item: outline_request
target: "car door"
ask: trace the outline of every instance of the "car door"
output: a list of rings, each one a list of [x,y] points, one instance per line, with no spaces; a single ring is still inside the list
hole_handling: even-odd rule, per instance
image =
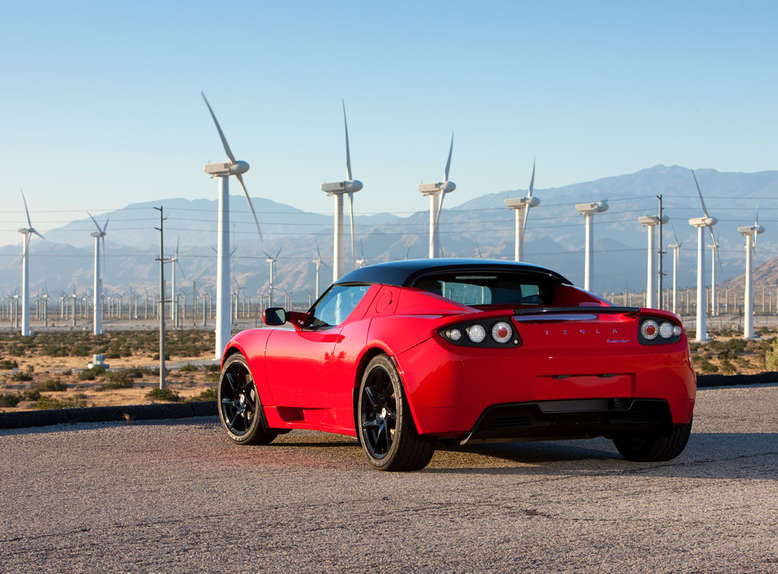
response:
[[[333,375],[335,347],[341,336],[342,324],[358,305],[371,286],[363,284],[351,285],[341,285],[335,284],[323,295],[311,311],[312,318],[304,329],[285,328],[274,330],[268,340],[265,359],[266,374],[276,406],[304,409],[322,409],[331,407],[331,383]]]

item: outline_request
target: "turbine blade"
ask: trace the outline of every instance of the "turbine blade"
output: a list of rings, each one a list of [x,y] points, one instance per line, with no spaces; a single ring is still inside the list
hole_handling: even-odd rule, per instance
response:
[[[346,154],[347,180],[351,181],[353,179],[352,174],[350,153],[350,149],[348,129],[346,112],[344,99],[342,101],[345,137]]]
[[[530,183],[528,189],[528,198],[532,198],[533,191],[534,191],[535,169],[535,161],[533,158],[533,164],[531,178]]]
[[[444,181],[448,181],[449,177],[450,167],[452,157],[454,138],[454,134],[452,130],[449,152],[445,168],[444,175]],[[442,203],[442,197],[441,200]]]
[[[102,230],[99,225],[95,219],[91,214],[92,213],[87,212],[90,218],[94,224],[97,228],[98,232],[102,232]]]
[[[26,200],[22,190],[21,194],[23,199],[28,227],[28,228],[32,228],[30,217]]]
[[[318,242],[317,240],[316,242],[316,246],[317,256],[321,261],[321,256],[319,247]]]
[[[696,175],[692,168],[691,172],[693,176],[696,187],[705,217],[709,217],[709,216],[701,191]]]
[[[274,258],[275,259],[277,260],[279,257],[282,250],[282,246],[281,248],[280,246]]]
[[[104,235],[107,231],[107,229],[110,218],[110,216],[108,216],[103,227],[102,232]]]
[[[439,223],[440,213],[441,213],[444,200],[446,194],[441,192],[440,202],[438,203],[438,207],[435,215],[434,222],[436,231],[439,236]]]
[[[30,228],[30,232],[35,235],[36,235],[42,239],[45,240],[45,237],[34,229]]]
[[[260,241],[263,241],[263,238],[259,222],[255,211],[241,174],[237,174],[236,176],[242,188],[250,209],[255,222],[260,239]]]
[[[221,139],[224,149],[227,155],[231,162],[235,163],[235,158],[230,148],[225,136],[219,123],[204,93],[205,92],[201,92],[202,97],[205,102],[207,107],[214,122],[217,130]]]
[[[180,237],[177,237],[177,240],[175,254],[176,260],[178,257],[179,253]]]
[[[350,224],[350,237],[352,256],[352,260],[355,259],[355,236],[354,223],[353,200],[353,193],[349,193],[349,202]]]

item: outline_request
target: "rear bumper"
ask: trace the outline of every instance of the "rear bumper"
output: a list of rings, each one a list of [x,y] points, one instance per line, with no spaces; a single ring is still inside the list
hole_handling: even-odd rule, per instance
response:
[[[637,419],[623,418],[619,410],[600,412],[574,412],[564,416],[537,409],[541,403],[556,401],[633,399],[634,416],[643,408],[644,400],[662,400],[669,412],[669,424],[682,424],[691,421],[696,391],[696,378],[690,361],[686,341],[660,346],[625,346],[617,350],[601,346],[543,350],[520,347],[509,349],[456,348],[433,337],[397,356],[397,361],[415,423],[420,434],[460,440],[474,433],[480,420],[512,405],[523,405],[515,416],[530,416],[531,425],[510,430],[506,436],[542,438],[552,428],[551,435],[573,436],[566,431],[582,431],[581,436],[592,436],[625,430],[616,423],[638,430]]]
[[[511,439],[531,438],[537,440],[568,438],[588,438],[602,435],[609,437],[624,433],[634,432],[664,434],[672,429],[672,419],[670,409],[666,401],[657,399],[610,398],[606,399],[576,399],[495,405],[487,408],[481,415],[471,431],[460,443],[464,444],[471,441],[495,439]]]

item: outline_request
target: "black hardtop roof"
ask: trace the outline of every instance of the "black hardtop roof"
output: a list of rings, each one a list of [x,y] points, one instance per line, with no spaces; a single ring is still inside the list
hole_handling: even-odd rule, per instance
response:
[[[535,265],[503,260],[495,260],[475,258],[438,258],[436,259],[424,259],[402,260],[372,265],[353,270],[337,281],[337,283],[375,283],[399,286],[409,286],[420,276],[432,273],[459,272],[529,272],[547,276],[562,283],[573,284],[557,272]]]

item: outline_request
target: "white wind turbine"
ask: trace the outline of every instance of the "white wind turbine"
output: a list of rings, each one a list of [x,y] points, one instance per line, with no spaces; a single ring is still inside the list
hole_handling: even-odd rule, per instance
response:
[[[318,299],[319,295],[320,283],[320,276],[319,274],[322,261],[320,250],[319,250],[318,241],[316,244],[316,257],[312,261],[315,267],[315,293],[314,300]]]
[[[675,231],[674,226],[673,229],[674,242],[668,246],[673,252],[673,272],[672,295],[672,312],[677,314],[677,304],[678,300],[677,295],[677,276],[679,260],[679,250],[681,246]]]
[[[105,247],[104,240],[110,218],[106,218],[105,224],[101,227],[92,215],[88,212],[90,218],[98,230],[90,233],[94,240],[93,288],[93,335],[99,335],[103,334],[102,321],[102,274],[105,269],[101,269],[101,251],[104,259]]]
[[[428,258],[435,258],[441,253],[439,237],[439,220],[445,195],[452,192],[456,189],[456,184],[449,180],[449,175],[453,149],[454,135],[452,131],[448,156],[444,170],[444,177],[442,182],[438,182],[426,184],[420,184],[417,189],[424,195],[430,197],[429,228],[429,243]]]
[[[235,176],[242,188],[256,225],[261,242],[262,234],[258,219],[242,176],[249,168],[249,164],[244,161],[236,160],[231,150],[219,123],[204,93],[201,93],[220,137],[225,152],[230,161],[206,164],[205,169],[206,173],[219,179],[218,220],[216,298],[215,357],[220,358],[231,335],[230,288],[230,261],[231,257],[229,227],[229,176]]]
[[[540,201],[537,197],[533,197],[535,173],[535,161],[533,159],[532,173],[526,197],[505,199],[504,202],[507,207],[514,210],[515,214],[515,252],[514,259],[518,262],[523,260],[523,240],[530,209],[539,205]]]
[[[746,241],[745,247],[746,251],[744,297],[744,330],[743,337],[749,339],[755,337],[753,322],[753,295],[752,272],[752,253],[756,248],[758,234],[764,233],[764,228],[758,223],[758,213],[752,226],[744,226],[738,227],[738,232],[744,236]]]
[[[46,239],[42,235],[33,228],[31,222],[28,208],[23,191],[22,196],[24,204],[27,223],[28,227],[17,230],[23,235],[22,250],[22,307],[21,336],[30,336],[29,319],[29,304],[30,300],[29,285],[29,246],[32,235],[36,235],[42,239]]]
[[[593,215],[604,212],[608,210],[608,206],[607,201],[599,201],[577,204],[575,206],[576,210],[585,217],[585,250],[584,273],[584,289],[589,292],[592,288],[591,281],[593,266],[592,250],[593,252]]]
[[[268,306],[271,307],[273,306],[273,302],[275,279],[275,274],[276,264],[281,252],[281,248],[280,247],[274,256],[265,251],[266,259],[269,265],[269,285],[268,289],[269,293]]]
[[[708,341],[706,322],[707,317],[706,313],[704,275],[704,251],[705,247],[704,234],[704,229],[707,228],[715,244],[715,238],[711,227],[717,222],[716,218],[711,217],[708,213],[695,172],[691,170],[698,193],[703,212],[703,216],[689,219],[689,224],[693,227],[697,229],[698,243],[698,252],[696,308],[696,333],[695,340],[698,342]]]
[[[717,269],[720,265],[719,248],[719,243],[715,233],[711,232],[712,239],[711,250],[711,280],[710,303],[710,308],[711,316],[716,316],[717,314],[716,274]]]
[[[347,194],[349,198],[350,220],[350,230],[352,261],[355,259],[353,201],[353,194],[364,188],[362,182],[353,178],[351,166],[350,149],[345,103],[342,101],[346,150],[346,181],[326,183],[321,184],[322,191],[335,197],[334,212],[333,258],[333,283],[339,279],[343,270],[343,195]]]
[[[179,266],[183,275],[183,268],[181,268],[179,254],[180,238],[177,238],[176,248],[174,256],[170,257],[169,260],[171,264],[171,319],[173,322],[174,328],[179,328],[180,324],[179,309],[176,290],[176,267]]]
[[[664,224],[669,221],[669,217],[665,216],[660,219],[658,216],[640,216],[637,221],[647,228],[648,235],[647,256],[647,281],[645,303],[645,308],[654,308],[655,304],[654,295],[655,295],[654,284],[655,271],[654,270],[654,264],[656,257],[654,242],[655,233],[654,228],[660,223]],[[661,307],[661,300],[658,305]]]

